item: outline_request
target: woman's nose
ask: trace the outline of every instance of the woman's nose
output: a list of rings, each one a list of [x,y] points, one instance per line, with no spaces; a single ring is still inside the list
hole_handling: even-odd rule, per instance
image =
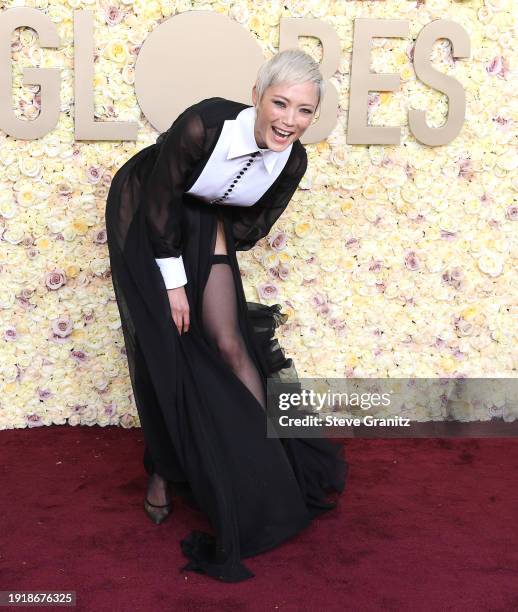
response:
[[[287,127],[285,128],[290,128],[294,126],[295,120],[295,112],[292,110],[287,110],[284,115],[283,118],[283,124]]]

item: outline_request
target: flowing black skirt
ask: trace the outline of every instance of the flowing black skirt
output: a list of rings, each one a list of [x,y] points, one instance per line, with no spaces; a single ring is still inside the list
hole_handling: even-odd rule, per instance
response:
[[[174,483],[177,490],[207,515],[213,533],[194,531],[181,541],[182,550],[189,561],[182,569],[204,573],[223,581],[241,581],[254,575],[240,560],[277,546],[302,530],[317,515],[336,506],[338,493],[344,490],[347,471],[343,445],[336,440],[267,438],[265,413],[259,402],[221,357],[205,336],[201,318],[202,298],[209,274],[216,240],[217,215],[221,215],[225,224],[227,248],[237,298],[239,326],[249,354],[262,378],[266,395],[266,378],[297,375],[292,360],[286,358],[275,336],[275,329],[285,321],[278,305],[270,306],[246,301],[233,242],[224,207],[212,207],[193,197],[185,196],[182,220],[183,256],[188,282],[185,287],[190,309],[190,328],[187,333],[179,334],[172,318],[167,293],[149,243],[141,197],[141,180],[153,162],[153,144],[131,158],[114,176],[107,201],[106,222],[113,285],[120,314],[132,388],[145,440],[144,467],[149,474],[156,472]]]

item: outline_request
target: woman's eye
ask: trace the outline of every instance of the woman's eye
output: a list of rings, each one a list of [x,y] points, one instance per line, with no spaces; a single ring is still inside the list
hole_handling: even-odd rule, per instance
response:
[[[277,100],[273,103],[281,107],[285,107],[285,103],[281,101]],[[303,113],[308,114],[312,114],[312,111],[309,109],[302,109]]]

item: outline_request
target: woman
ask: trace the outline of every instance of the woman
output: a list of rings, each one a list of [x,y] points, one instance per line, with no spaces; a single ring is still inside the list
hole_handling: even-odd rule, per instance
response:
[[[159,524],[170,512],[168,484],[206,514],[213,533],[194,531],[180,543],[189,563],[182,568],[207,574],[222,581],[239,581],[254,575],[240,560],[272,548],[301,531],[316,515],[337,505],[325,496],[344,489],[347,466],[341,444],[323,439],[283,439],[265,437],[266,379],[295,371],[274,337],[275,328],[286,319],[279,307],[246,302],[235,251],[247,250],[267,234],[287,205],[307,168],[307,155],[299,139],[311,123],[320,102],[323,84],[317,63],[305,53],[297,49],[281,52],[262,66],[252,92],[253,106],[219,98],[206,99],[186,109],[157,141],[131,158],[114,176],[108,197],[106,219],[113,285],[120,312],[133,391],[145,439],[144,465],[149,477],[145,509],[152,520]]]

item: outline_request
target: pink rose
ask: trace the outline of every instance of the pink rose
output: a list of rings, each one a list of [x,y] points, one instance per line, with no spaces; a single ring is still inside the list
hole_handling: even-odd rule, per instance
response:
[[[518,220],[518,205],[511,205],[507,208],[506,213],[507,220],[508,219],[514,221]]]
[[[278,267],[278,275],[280,279],[284,281],[288,278],[289,274],[289,267],[285,264],[280,263]]]
[[[116,25],[121,22],[125,15],[125,12],[121,11],[118,7],[114,6],[105,6],[104,9],[104,18],[107,24],[110,26]]]
[[[318,309],[321,315],[326,316],[329,314],[330,309],[328,304],[322,304]]]
[[[349,238],[345,243],[345,246],[349,248],[357,249],[359,246],[359,241],[357,238],[351,237],[353,238]]]
[[[506,79],[509,72],[508,67],[507,69],[505,58],[501,56],[496,56],[486,67],[487,73],[492,76],[496,76]]]
[[[498,115],[494,117],[493,116],[493,121],[497,124],[500,129],[505,132],[513,128],[513,123],[512,119],[509,119]]]
[[[381,97],[379,93],[375,92],[368,92],[368,108],[375,107],[379,106],[381,99]]]
[[[9,326],[5,328],[3,337],[5,341],[16,341],[17,339],[17,332],[15,327],[13,326]]]
[[[413,251],[409,251],[411,252],[408,252],[406,256],[405,255],[404,263],[407,268],[412,271],[416,271],[420,268],[419,261],[415,252]]]
[[[52,321],[52,330],[54,334],[60,338],[65,338],[69,336],[73,329],[73,324],[68,316],[61,316],[56,319]]]
[[[102,172],[102,168],[100,168],[93,166],[87,167],[86,174],[87,181],[93,184],[97,183],[101,180],[103,171]]]
[[[83,363],[87,360],[87,356],[86,355],[83,351],[79,350],[72,350],[71,353],[71,357],[78,363]]]
[[[278,278],[278,271],[276,267],[268,267],[267,270],[268,275],[271,279],[275,279]]]
[[[61,269],[55,269],[46,274],[45,283],[48,289],[53,290],[57,290],[62,286],[66,284],[66,277],[65,272]]]
[[[32,414],[27,416],[27,424],[29,428],[43,426],[43,423],[40,416],[35,414]]]
[[[104,405],[104,414],[107,416],[111,417],[115,415],[116,413],[116,405],[113,401],[108,404]]]
[[[27,287],[23,287],[25,288],[22,288],[19,294],[20,298],[25,299],[27,300],[31,298],[34,293],[34,289]]]
[[[285,232],[278,230],[273,233],[268,239],[270,245],[273,250],[277,251],[281,251],[285,249],[287,242],[287,236]]]
[[[458,164],[459,168],[458,176],[465,179],[470,180],[474,177],[474,171],[471,160],[467,158],[460,159]]]
[[[107,239],[107,233],[105,228],[96,231],[93,241],[96,244],[102,244],[106,243]]]
[[[123,415],[122,416],[119,421],[120,425],[125,428],[130,428],[134,426],[134,417],[127,413]]]
[[[415,47],[415,43],[413,42],[408,45],[406,50],[406,54],[409,59],[412,64],[413,62]]]
[[[270,299],[278,297],[278,289],[276,285],[272,283],[266,282],[257,286],[257,290],[259,297],[265,299]]]
[[[328,319],[328,323],[333,329],[338,330],[345,330],[346,326],[346,322],[343,320],[334,317]]]
[[[28,299],[18,296],[16,298],[19,304],[23,309],[28,310],[32,310],[37,307],[36,306],[30,303]]]
[[[453,287],[457,290],[459,290],[463,287],[464,283],[464,278],[463,273],[461,268],[456,267],[449,271],[448,270],[443,273],[441,278],[444,283]]]
[[[311,299],[311,302],[314,307],[318,308],[324,304],[326,303],[326,299],[323,295],[319,294],[314,294]]]
[[[498,75],[502,69],[503,64],[501,56],[496,56],[490,63],[486,68],[486,71],[491,75]]]
[[[38,398],[42,401],[44,401],[52,396],[52,394],[49,389],[44,389],[38,388]]]
[[[94,319],[94,312],[91,310],[90,310],[83,313],[83,321],[87,324],[91,323]]]

